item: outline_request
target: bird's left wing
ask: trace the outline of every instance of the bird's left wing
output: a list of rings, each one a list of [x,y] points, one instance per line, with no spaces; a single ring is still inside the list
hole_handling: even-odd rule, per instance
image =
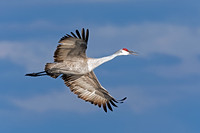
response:
[[[86,101],[86,102],[90,102],[95,105],[98,105],[100,108],[103,104],[103,108],[106,113],[107,111],[107,106],[112,112],[112,108],[110,104],[110,102],[113,106],[117,107],[115,103],[118,103],[118,101],[117,101],[109,94],[107,90],[102,87],[96,77],[93,71],[91,71],[91,72],[84,75],[63,75],[62,78],[65,82],[65,84],[69,87],[72,92],[78,95],[78,97]],[[124,98],[122,101],[125,100]]]

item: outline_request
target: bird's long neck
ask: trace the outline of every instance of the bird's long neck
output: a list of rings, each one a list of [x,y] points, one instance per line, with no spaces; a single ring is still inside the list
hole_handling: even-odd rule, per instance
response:
[[[102,64],[110,60],[111,60],[117,56],[119,55],[115,53],[113,54],[112,55],[100,58],[88,58],[88,67],[89,71],[91,71]]]

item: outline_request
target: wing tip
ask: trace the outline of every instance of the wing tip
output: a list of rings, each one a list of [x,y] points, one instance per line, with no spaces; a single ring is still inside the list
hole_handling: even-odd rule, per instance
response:
[[[104,110],[107,114],[107,108],[105,103],[104,102],[103,107]]]
[[[122,98],[124,99],[118,100],[116,100],[120,103],[122,103],[128,98],[126,97]]]
[[[111,105],[115,106],[113,107],[119,107],[114,103],[123,103],[127,98],[128,97],[124,97],[124,98],[119,100],[115,100],[114,98],[107,102],[107,106],[109,110],[113,111],[113,110]],[[104,104],[103,107],[104,111],[107,112],[106,104]],[[111,103],[112,104],[110,104],[110,103]]]
[[[75,38],[82,39],[83,40],[87,43],[88,42],[89,34],[89,29],[86,29],[86,32],[84,28],[82,28],[82,33],[81,35],[78,29],[75,30],[75,33],[71,32],[70,31],[71,35],[67,34],[61,38],[58,42],[58,43],[62,43],[62,41],[68,38],[72,38],[70,37]]]

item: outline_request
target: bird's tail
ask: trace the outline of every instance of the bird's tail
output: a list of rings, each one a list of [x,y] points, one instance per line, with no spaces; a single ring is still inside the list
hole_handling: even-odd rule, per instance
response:
[[[47,74],[47,75],[51,76],[51,77],[56,79],[59,75],[60,77],[60,74],[54,73],[51,72],[51,70],[55,65],[57,63],[47,63],[45,66],[45,71]]]
[[[24,76],[30,76],[34,77],[47,75],[46,71],[42,71],[42,72],[33,73],[29,73]]]

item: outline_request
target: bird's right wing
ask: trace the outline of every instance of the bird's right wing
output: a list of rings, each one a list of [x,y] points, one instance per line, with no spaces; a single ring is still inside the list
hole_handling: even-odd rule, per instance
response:
[[[76,30],[76,36],[72,31],[71,34],[72,35],[66,34],[66,36],[62,37],[59,42],[60,44],[58,45],[56,50],[54,54],[54,61],[57,62],[62,62],[66,60],[72,60],[73,62],[73,59],[82,57],[84,58],[86,57],[86,53],[85,52],[87,48],[87,44],[89,35],[89,30],[87,29],[85,34],[85,32],[84,28],[83,27],[82,32],[81,36],[78,30]]]
[[[105,112],[107,112],[107,106],[112,112],[112,108],[110,104],[110,102],[113,106],[117,107],[115,103],[119,103],[108,93],[108,91],[103,88],[100,84],[95,75],[93,71],[90,72],[90,73],[83,75],[63,75],[62,78],[65,82],[65,84],[69,87],[72,92],[78,95],[78,97],[86,101],[86,102],[90,102],[95,105],[97,105],[97,103],[100,108],[101,106],[102,104]],[[125,100],[124,98],[122,101]]]

